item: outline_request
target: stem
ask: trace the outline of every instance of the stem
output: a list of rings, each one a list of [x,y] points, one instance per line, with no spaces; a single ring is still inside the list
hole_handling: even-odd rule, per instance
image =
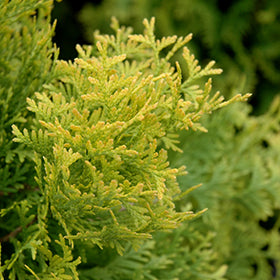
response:
[[[13,231],[6,235],[0,238],[0,243],[5,242],[7,242],[12,238],[16,237],[23,229],[23,228],[24,227],[20,226],[18,227]],[[37,219],[37,215],[32,221],[28,223],[26,227],[28,227],[33,224],[34,224]]]

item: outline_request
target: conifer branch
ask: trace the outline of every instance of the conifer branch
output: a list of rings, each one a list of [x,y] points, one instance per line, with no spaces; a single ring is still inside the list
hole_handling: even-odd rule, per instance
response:
[[[12,254],[2,253],[4,264],[0,268],[11,277],[25,279],[31,277],[44,280],[50,277],[61,279],[78,279],[77,265],[82,261],[86,267],[86,258],[99,253],[109,250],[111,254],[124,255],[123,259],[115,257],[123,266],[106,259],[109,275],[116,268],[120,279],[138,263],[137,273],[141,273],[143,267],[152,267],[146,277],[151,278],[158,274],[149,258],[158,244],[151,239],[158,234],[176,230],[187,221],[194,219],[206,211],[206,206],[193,212],[189,206],[176,207],[191,190],[181,191],[177,178],[185,173],[184,167],[175,168],[170,166],[168,150],[180,151],[179,130],[207,131],[200,119],[216,110],[238,101],[244,101],[249,97],[237,95],[227,102],[219,93],[211,94],[211,79],[202,87],[200,78],[220,74],[220,69],[213,69],[214,63],[201,67],[186,45],[191,38],[191,34],[184,38],[173,36],[157,39],[155,35],[155,18],[143,20],[144,28],[143,34],[132,34],[132,28],[120,27],[116,19],[111,20],[115,35],[95,34],[96,45],[85,47],[77,46],[78,56],[73,62],[60,61],[50,39],[55,29],[49,25],[51,1],[42,1],[42,9],[38,9],[38,17],[31,19],[29,12],[22,14],[23,26],[22,32],[7,36],[15,40],[13,52],[22,43],[31,54],[22,51],[18,56],[20,67],[11,59],[11,69],[20,69],[18,73],[7,73],[10,86],[2,91],[10,93],[3,104],[7,104],[2,121],[19,109],[19,113],[9,119],[12,132],[5,127],[4,135],[14,135],[7,142],[9,147],[19,147],[5,158],[5,162],[17,165],[4,171],[8,184],[8,197],[7,208],[1,209],[1,218],[11,219],[11,226],[14,230],[0,238],[1,242],[12,244]],[[188,246],[196,258],[215,260],[207,246],[212,236],[203,239],[197,232],[193,239],[178,233],[181,237],[174,241],[177,249],[184,243],[202,244],[203,254]],[[24,168],[34,167],[36,186],[31,193],[27,182],[22,190],[24,199],[19,196],[20,191],[16,192],[18,200],[12,202],[12,189],[20,190],[19,183],[27,179],[33,180],[33,173],[23,170],[10,158],[18,156]],[[168,252],[165,257],[155,256],[156,264],[167,272],[176,262],[176,254]],[[187,79],[183,77],[181,63],[169,61],[180,51],[189,70]],[[209,269],[209,278],[214,277],[222,278],[226,270],[225,265]],[[9,182],[10,170],[15,170],[15,184]],[[129,248],[141,249],[135,260]],[[8,43],[3,41],[3,53],[9,52]],[[92,264],[93,272],[100,273],[98,265]],[[12,0],[8,4],[18,3],[24,6],[24,1]],[[4,187],[0,192],[0,198],[4,197]],[[184,252],[179,250],[181,258],[185,257]],[[14,223],[16,216],[21,223]],[[34,0],[28,0],[31,7]],[[24,99],[20,103],[17,96]],[[165,234],[169,241],[173,238]]]
[[[27,228],[36,222],[37,218],[36,216],[35,218],[24,227],[20,226],[18,227],[14,230],[6,235],[2,237],[0,237],[0,242],[3,243],[1,242],[6,242],[10,241],[10,239],[14,238],[21,232],[25,229]]]

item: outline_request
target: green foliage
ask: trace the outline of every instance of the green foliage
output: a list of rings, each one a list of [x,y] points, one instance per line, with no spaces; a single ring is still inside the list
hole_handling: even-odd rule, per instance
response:
[[[106,24],[112,16],[116,16],[122,24],[130,25],[138,32],[141,27],[141,18],[156,16],[158,24],[157,35],[162,36],[173,34],[183,35],[187,32],[193,32],[195,37],[191,45],[192,50],[200,60],[214,57],[218,64],[227,74],[217,79],[218,88],[230,94],[239,85],[241,79],[243,84],[243,90],[253,91],[257,104],[257,111],[264,112],[268,108],[273,96],[279,92],[280,84],[280,79],[278,70],[280,41],[278,37],[280,8],[278,0],[239,0],[233,1],[211,0],[207,1],[201,0],[176,0],[172,1],[164,0],[103,0],[100,5],[86,4],[80,13],[79,17],[84,27],[86,38],[91,42],[94,29],[106,30]]]
[[[203,183],[202,187],[193,192],[189,196],[192,207],[199,209],[207,206],[209,210],[196,225],[196,229],[206,233],[212,231],[216,233],[213,243],[213,248],[219,255],[220,263],[228,264],[228,270],[226,275],[227,279],[272,279],[272,268],[279,272],[279,261],[280,257],[279,250],[280,241],[279,230],[279,218],[275,217],[270,223],[268,229],[264,229],[263,225],[279,211],[280,201],[280,183],[279,131],[279,98],[277,98],[267,113],[258,117],[248,116],[250,109],[247,104],[235,104],[229,108],[217,112],[213,117],[205,119],[203,124],[209,128],[209,133],[205,134],[191,132],[183,136],[184,143],[182,148],[184,152],[182,157],[175,157],[172,162],[176,165],[186,164],[189,172],[188,176],[180,179],[180,185],[183,190],[194,184]]]
[[[164,280],[177,279],[184,280],[191,279],[195,280],[208,279],[223,280],[227,267],[224,265],[219,266],[217,256],[211,247],[211,243],[213,238],[213,233],[201,234],[193,228],[192,223],[185,224],[170,233],[158,233],[153,236],[153,240],[146,241],[136,252],[128,245],[123,256],[117,256],[110,260],[106,259],[99,263],[95,263],[94,268],[89,268],[85,267],[81,268],[80,273],[81,279],[113,280],[122,279],[150,279],[154,280],[159,279]],[[94,260],[99,259],[95,257]]]
[[[96,34],[96,46],[77,47],[79,57],[73,62],[57,61],[57,52],[51,41],[53,30],[49,23],[52,1],[22,1],[14,0],[2,2],[0,7],[2,30],[1,60],[2,138],[1,162],[4,172],[1,188],[0,232],[1,250],[0,279],[116,279],[120,277],[124,279],[185,279],[189,277],[196,279],[222,279],[227,267],[219,263],[209,244],[213,237],[209,232],[204,236],[185,223],[172,233],[183,222],[194,218],[202,213],[200,208],[196,214],[185,207],[176,209],[175,204],[183,196],[177,182],[177,176],[184,174],[184,168],[169,168],[167,149],[178,151],[177,131],[181,130],[206,131],[199,119],[230,103],[247,99],[249,95],[238,95],[226,102],[218,93],[211,95],[211,78],[201,87],[201,79],[206,76],[219,74],[222,70],[213,68],[215,62],[210,62],[202,69],[185,45],[192,37],[167,37],[157,40],[154,34],[154,18],[150,21],[144,20],[144,34],[134,35],[130,28],[119,27],[118,22],[113,19],[112,26],[116,34],[112,36]],[[173,65],[170,61],[176,52],[182,49],[188,75],[182,78],[181,67],[178,62]],[[15,137],[12,144],[11,124]],[[77,268],[80,263],[79,274]]]
[[[70,250],[61,238],[57,237],[57,247],[61,247],[59,254],[55,254],[56,250],[50,251],[47,246],[56,240],[51,241],[47,234],[46,226],[42,222],[46,217],[46,205],[41,204],[42,200],[34,181],[34,166],[32,162],[33,152],[23,145],[19,145],[12,142],[13,136],[11,130],[11,125],[16,123],[19,128],[30,127],[33,117],[26,111],[26,98],[33,96],[35,91],[42,90],[43,84],[51,81],[53,77],[54,62],[57,57],[58,53],[51,41],[54,29],[49,23],[52,1],[25,1],[13,0],[13,1],[0,1],[0,35],[0,134],[0,175],[1,179],[0,186],[0,230],[2,254],[1,258],[0,279],[32,279],[31,274],[40,269],[40,276],[45,275],[45,279],[70,279],[64,276],[65,266],[75,274],[76,261],[72,262],[69,254]],[[61,263],[57,263],[59,259]]]
[[[183,150],[183,154],[169,156],[172,166],[187,165],[188,176],[179,178],[179,184],[183,192],[193,190],[191,186],[203,183],[201,187],[192,192],[177,205],[177,209],[184,210],[184,205],[188,205],[188,209],[210,209],[194,225],[197,231],[205,234],[215,232],[212,249],[217,255],[216,270],[221,265],[228,265],[224,278],[228,279],[273,279],[279,276],[279,147],[279,103],[276,99],[268,112],[256,117],[251,116],[252,109],[245,105],[235,105],[220,111],[202,121],[202,125],[210,131],[206,133],[189,131],[180,135],[180,140],[183,144],[178,146]],[[139,1],[105,0],[99,6],[87,4],[80,14],[80,19],[84,26],[87,38],[91,41],[93,29],[102,29],[106,21],[113,15],[117,16],[122,23],[131,25],[135,30],[139,30],[139,24],[142,17],[156,16],[158,24],[157,35],[162,36],[175,33],[181,35],[189,31],[194,33],[195,37],[190,46],[197,56],[206,59],[210,56],[215,58],[227,74],[218,79],[216,85],[230,96],[237,89],[255,91],[256,113],[264,112],[268,108],[272,98],[280,90],[278,65],[279,61],[279,4],[277,0],[254,1],[249,0],[241,1],[179,1]],[[189,70],[182,65],[183,77]]]
[[[21,1],[1,1],[0,6],[1,19],[0,20],[0,28],[1,32],[0,41],[0,175],[1,179],[0,188],[0,194],[3,195],[9,192],[17,192],[17,190],[31,183],[26,174],[31,171],[31,165],[26,163],[33,155],[21,145],[13,145],[12,140],[11,125],[15,123],[21,128],[30,116],[26,111],[26,98],[32,96],[36,90],[41,90],[43,84],[50,81],[52,77],[51,73],[53,66],[52,56],[56,56],[56,52],[51,43],[51,37],[53,33],[54,26],[52,27],[47,23],[50,19],[50,9],[51,1]],[[37,15],[33,14],[37,9]]]
[[[144,20],[144,33],[133,34],[131,28],[120,27],[116,19],[111,20],[115,35],[101,35],[95,32],[95,43],[90,46],[77,46],[78,58],[68,62],[57,59],[58,52],[51,40],[55,26],[49,23],[52,1],[14,0],[0,2],[0,136],[0,257],[0,279],[21,280],[75,279],[102,280],[133,279],[250,280],[277,279],[279,272],[280,145],[279,141],[280,101],[277,97],[266,114],[252,117],[250,105],[235,102],[246,100],[249,95],[237,95],[226,102],[220,94],[211,92],[211,80],[206,77],[222,73],[220,69],[215,69],[212,61],[202,68],[189,49],[190,35],[183,37],[171,36],[157,39],[155,35],[155,19]],[[277,74],[274,68],[276,53],[274,46],[256,45],[254,61],[248,53],[240,42],[245,39],[243,32],[252,30],[243,17],[236,25],[236,35],[231,30],[237,16],[251,14],[255,1],[238,1],[232,5],[226,22],[222,27],[212,2],[197,1],[193,9],[177,11],[173,15],[189,18],[194,24],[197,19],[206,20],[212,17],[208,28],[213,29],[213,33],[202,34],[199,25],[193,28],[214,51],[217,41],[214,31],[220,23],[222,44],[228,43],[236,58],[252,75],[248,85],[253,85],[257,68],[277,85]],[[265,37],[264,27],[274,21],[278,12],[275,2],[271,0],[252,14],[260,21],[260,36]],[[162,28],[173,32],[173,23],[167,19],[159,23],[159,34]],[[188,1],[163,2],[162,7],[177,5],[193,5]],[[153,7],[154,1],[141,1],[143,7]],[[187,165],[188,175],[184,177],[185,171],[183,165]],[[261,49],[264,54],[263,58],[258,54]]]
[[[189,70],[189,77],[182,83],[179,63],[176,64],[177,72],[168,61],[175,51],[189,41],[190,36],[184,38],[168,37],[157,41],[153,35],[154,19],[150,22],[144,21],[145,28],[144,35],[130,35],[130,29],[120,29],[117,22],[113,20],[113,27],[116,31],[116,37],[97,35],[96,51],[89,47],[77,47],[80,57],[73,62],[58,61],[55,74],[58,79],[49,86],[45,86],[46,92],[36,94],[37,100],[28,99],[28,109],[36,114],[35,124],[38,128],[30,133],[24,129],[22,134],[15,125],[12,132],[16,135],[15,141],[25,144],[36,151],[35,161],[37,174],[36,181],[45,200],[50,206],[52,216],[58,220],[71,244],[78,239],[88,241],[100,247],[111,246],[122,255],[126,242],[131,242],[136,249],[139,245],[139,241],[150,238],[153,231],[177,228],[182,220],[190,219],[194,214],[176,212],[173,197],[181,192],[175,178],[182,173],[183,169],[170,169],[165,148],[171,147],[176,150],[176,130],[181,129],[206,130],[198,122],[202,115],[207,114],[236,100],[243,100],[247,98],[239,95],[226,102],[217,94],[210,98],[211,80],[207,82],[204,89],[193,83],[202,76],[221,73],[219,69],[212,69],[214,63],[210,62],[203,70],[185,46],[183,55]],[[165,58],[160,56],[161,50],[171,44],[172,48]]]

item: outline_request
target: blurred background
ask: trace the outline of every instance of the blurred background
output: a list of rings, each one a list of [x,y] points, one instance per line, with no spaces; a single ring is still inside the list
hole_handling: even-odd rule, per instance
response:
[[[194,35],[189,47],[203,66],[211,59],[215,60],[218,66],[224,70],[223,74],[214,78],[214,86],[222,92],[227,97],[237,92],[252,92],[253,96],[250,101],[254,108],[253,113],[258,115],[266,111],[274,96],[280,92],[280,0],[195,0],[106,0],[78,1],[64,0],[60,2],[55,2],[55,7],[53,11],[53,19],[58,18],[58,23],[54,40],[60,48],[60,59],[70,60],[76,57],[75,44],[93,44],[93,32],[98,29],[102,33],[112,33],[110,27],[111,17],[115,16],[123,25],[132,26],[135,33],[142,33],[142,19],[156,16],[156,34],[160,37],[168,35],[185,36],[190,33]]]

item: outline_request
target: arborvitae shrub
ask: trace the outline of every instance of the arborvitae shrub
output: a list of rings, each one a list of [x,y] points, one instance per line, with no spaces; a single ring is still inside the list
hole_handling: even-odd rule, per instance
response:
[[[208,210],[195,224],[195,229],[206,233],[210,231],[215,232],[212,244],[219,257],[221,263],[229,265],[226,275],[227,279],[274,279],[273,275],[279,277],[280,242],[279,227],[280,185],[279,122],[280,118],[279,103],[279,98],[276,98],[270,109],[266,114],[256,117],[249,115],[251,108],[246,104],[235,104],[216,113],[210,118],[205,118],[204,123],[209,130],[208,134],[195,133],[191,132],[181,135],[183,153],[181,157],[176,156],[171,160],[174,165],[186,164],[189,174],[183,178],[179,178],[179,182],[183,191],[191,185],[202,183],[203,185],[188,196],[188,201],[194,209],[200,209],[207,206]],[[274,216],[274,220],[270,220]]]
[[[50,1],[1,1],[0,4],[1,15],[0,20],[0,29],[1,33],[0,42],[0,115],[1,120],[0,127],[0,162],[1,194],[16,192],[28,184],[31,177],[25,174],[31,172],[32,168],[26,161],[30,161],[31,152],[21,145],[15,145],[12,141],[11,124],[17,124],[21,129],[31,116],[26,109],[26,98],[33,95],[35,91],[42,90],[42,84],[49,82],[52,78],[52,71],[55,57],[57,53],[51,42],[54,26],[52,27],[48,24],[50,15]],[[30,17],[37,10],[37,17]]]
[[[117,16],[121,23],[132,26],[136,31],[140,30],[142,18],[156,16],[158,24],[157,35],[162,36],[176,34],[180,36],[190,31],[196,35],[191,43],[191,49],[200,60],[214,57],[218,64],[228,74],[215,80],[219,90],[223,90],[226,94],[239,87],[243,90],[255,92],[253,98],[256,112],[263,112],[268,109],[269,104],[274,96],[279,93],[280,83],[280,77],[278,69],[280,55],[279,50],[280,41],[278,35],[280,28],[280,6],[278,0],[237,0],[233,1],[213,0],[176,0],[172,1],[166,0],[152,0],[148,1],[138,0],[103,0],[98,4],[92,4],[89,0],[79,14],[79,18],[85,28],[85,36],[91,43],[93,30],[101,28],[109,32],[106,24],[112,15]]]
[[[78,56],[73,62],[57,60],[57,50],[50,41],[54,30],[50,25],[51,1],[3,1],[0,6],[1,22],[1,74],[0,78],[1,116],[1,170],[2,178],[0,186],[0,232],[1,250],[0,279],[204,279],[272,279],[279,259],[279,220],[275,221],[267,231],[260,226],[260,221],[266,221],[279,207],[279,104],[276,100],[267,114],[259,117],[250,117],[247,104],[225,105],[248,98],[239,94],[226,102],[218,93],[211,94],[211,78],[203,85],[205,76],[219,74],[222,70],[213,68],[213,61],[201,68],[186,46],[191,37],[168,37],[157,40],[154,34],[154,19],[144,21],[144,34],[135,35],[130,28],[119,27],[117,20],[111,21],[115,36],[95,34],[95,44],[91,46],[77,46]],[[182,55],[187,70],[183,78],[180,64],[171,62],[176,52]],[[181,166],[186,164],[189,174],[176,181],[177,177],[186,173]],[[178,139],[178,133],[181,130],[188,130]],[[201,214],[199,219],[187,221]],[[180,148],[184,152],[177,157]]]

